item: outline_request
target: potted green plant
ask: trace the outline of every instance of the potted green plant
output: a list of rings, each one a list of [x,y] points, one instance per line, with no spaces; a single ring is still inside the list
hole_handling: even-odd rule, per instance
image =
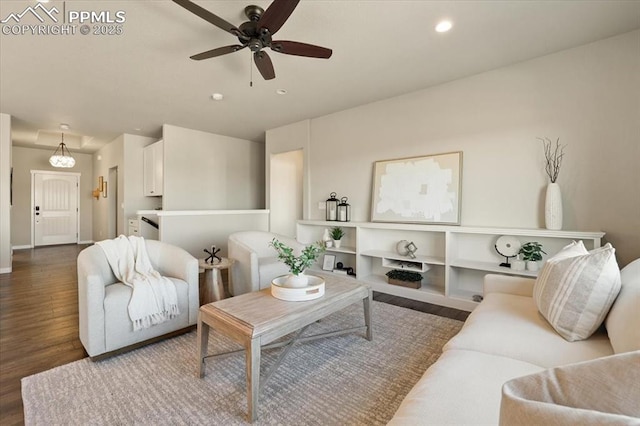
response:
[[[542,248],[542,244],[535,242],[527,242],[520,247],[519,253],[522,257],[522,260],[526,261],[527,270],[532,271],[538,271],[538,262],[542,260],[542,254],[546,254]]]
[[[386,275],[388,278],[388,283],[391,284],[417,289],[421,287],[421,281],[423,277],[420,273],[412,271],[394,269],[386,273]]]
[[[339,248],[341,244],[341,239],[344,235],[344,230],[340,227],[333,227],[330,232],[334,247]]]
[[[285,282],[285,286],[290,287],[306,287],[308,280],[304,274],[305,270],[313,264],[324,250],[323,244],[315,243],[303,248],[298,256],[296,256],[294,249],[274,238],[269,244],[277,251],[279,260],[289,267],[290,275]]]

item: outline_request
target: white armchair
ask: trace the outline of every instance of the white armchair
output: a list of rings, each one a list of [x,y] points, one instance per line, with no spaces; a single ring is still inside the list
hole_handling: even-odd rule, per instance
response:
[[[128,313],[128,306],[131,296],[131,288],[118,281],[113,273],[102,248],[96,245],[86,248],[78,255],[77,262],[79,306],[79,332],[81,341],[92,360],[102,359],[110,355],[156,341],[161,338],[187,331],[196,323],[199,306],[199,290],[198,261],[186,251],[178,247],[155,240],[145,240],[146,248],[152,267],[162,275],[168,277],[175,283],[178,299],[179,316],[145,329],[133,331],[133,325]]]
[[[263,289],[269,287],[272,280],[277,277],[288,273],[288,267],[278,260],[276,250],[268,244],[275,238],[291,247],[296,251],[301,251],[305,246],[291,238],[273,233],[258,231],[244,231],[231,234],[228,239],[228,251],[229,257],[235,260],[231,270],[232,278],[230,291],[234,296]]]

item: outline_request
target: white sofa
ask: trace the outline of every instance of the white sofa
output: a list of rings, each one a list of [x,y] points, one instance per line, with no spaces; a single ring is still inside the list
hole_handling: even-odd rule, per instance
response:
[[[131,288],[118,281],[113,273],[102,248],[97,245],[89,246],[79,254],[77,260],[79,311],[79,332],[81,341],[92,360],[97,360],[118,352],[152,342],[159,338],[189,330],[196,323],[199,306],[199,291],[198,260],[179,247],[158,241],[145,239],[146,248],[152,267],[162,275],[168,277],[175,283],[178,299],[179,315],[172,319],[145,329],[134,331],[127,309],[131,296]]]
[[[270,246],[270,242],[275,238],[293,248],[299,253],[305,246],[299,243],[295,239],[273,233],[260,231],[243,231],[231,234],[228,238],[228,255],[235,261],[231,269],[231,294],[235,296],[269,287],[273,279],[289,272],[288,267],[277,258],[277,253],[274,248]]]
[[[640,323],[640,260],[636,260],[621,271],[622,287],[606,322],[609,334],[603,326],[591,337],[583,341],[569,342],[560,336],[538,312],[532,296],[535,280],[501,275],[486,275],[484,283],[484,299],[472,313],[459,333],[446,344],[438,361],[430,367],[406,397],[392,419],[389,425],[456,425],[471,424],[498,425],[500,421],[503,384],[515,378],[526,376],[511,383],[532,377],[536,378],[535,389],[544,389],[538,376],[566,368],[548,369],[593,360],[599,360],[617,353],[633,354],[632,366],[621,383],[616,383],[613,388],[635,399],[640,410]],[[555,418],[553,424],[585,424],[585,419],[595,418],[596,411],[583,410],[587,415],[578,422],[565,422]],[[608,392],[589,383],[584,383],[580,386],[595,392],[597,399]],[[505,421],[504,412],[501,424],[552,424],[542,421]],[[624,420],[607,424],[630,424]],[[589,363],[583,365],[590,369]]]

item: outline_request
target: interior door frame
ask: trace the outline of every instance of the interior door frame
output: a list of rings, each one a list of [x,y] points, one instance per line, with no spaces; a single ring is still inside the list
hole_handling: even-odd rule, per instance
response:
[[[65,172],[46,170],[31,170],[31,200],[30,217],[31,239],[31,248],[35,248],[35,178],[35,174],[48,174],[70,176],[75,176],[77,179],[76,195],[77,199],[76,222],[76,244],[79,244],[80,232],[80,189],[81,173],[75,172]]]

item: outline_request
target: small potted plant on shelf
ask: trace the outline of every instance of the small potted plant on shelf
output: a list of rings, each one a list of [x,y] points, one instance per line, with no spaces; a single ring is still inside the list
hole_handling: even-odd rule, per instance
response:
[[[386,275],[388,278],[388,283],[391,284],[417,289],[421,287],[422,276],[420,273],[411,271],[394,269],[386,273]]]
[[[542,260],[542,255],[547,253],[543,251],[541,243],[536,242],[527,242],[521,246],[519,252],[522,256],[522,258],[526,263],[527,270],[532,271],[537,271],[539,267],[538,262]]]
[[[277,252],[279,260],[289,267],[290,274],[284,285],[288,287],[306,287],[308,280],[304,273],[306,269],[312,265],[317,260],[319,256],[324,250],[324,246],[319,243],[314,243],[303,248],[299,256],[295,256],[294,249],[274,238],[270,244]]]
[[[333,240],[333,244],[335,248],[340,248],[341,243],[341,239],[344,235],[344,230],[340,227],[333,227],[331,230],[331,236]]]

